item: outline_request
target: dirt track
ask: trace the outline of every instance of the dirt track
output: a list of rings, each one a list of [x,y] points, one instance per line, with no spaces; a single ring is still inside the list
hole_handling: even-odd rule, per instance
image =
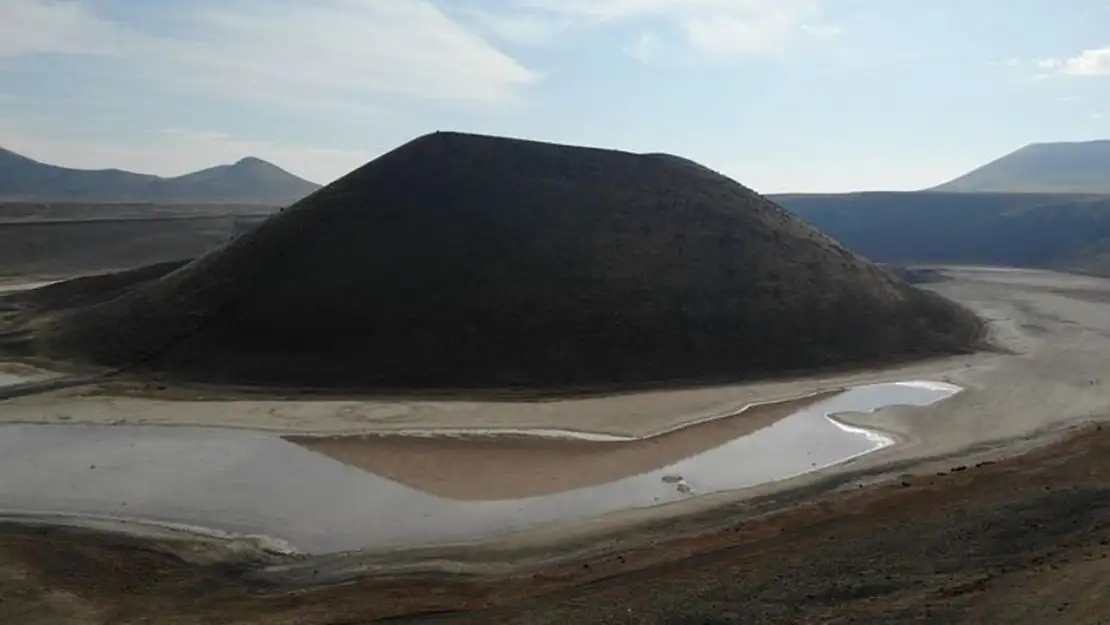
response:
[[[1046,440],[1042,434],[1110,415],[1110,388],[1100,377],[1110,357],[1110,281],[1040,272],[963,269],[954,272],[958,279],[933,286],[992,319],[996,342],[1014,352],[919,364],[896,371],[740,387],[539,404],[476,405],[472,402],[296,402],[279,406],[255,401],[188,404],[139,398],[81,397],[68,390],[4,403],[1,415],[7,421],[55,420],[65,413],[86,421],[201,422],[230,418],[233,425],[297,432],[452,427],[568,427],[628,434],[650,433],[742,403],[880,379],[945,378],[969,389],[954,399],[924,410],[892,409],[854,420],[901,435],[905,443],[827,471],[744,493],[756,499],[730,504],[722,497],[689,509],[686,518],[650,521],[634,533],[619,532],[576,561],[541,564],[553,552],[535,539],[440,555],[461,560],[472,573],[507,571],[505,564],[540,566],[503,580],[425,573],[417,577],[380,578],[265,599],[252,596],[269,588],[260,581],[310,584],[330,563],[247,579],[227,567],[188,566],[127,540],[9,526],[0,533],[0,623],[92,622],[271,623],[360,623],[387,616],[491,606],[491,611],[443,616],[445,622],[506,623],[796,623],[800,622],[1101,623],[1110,620],[1110,602],[1101,592],[1110,563],[1110,488],[1110,434],[1092,428],[1066,443],[1001,463],[996,460]]]

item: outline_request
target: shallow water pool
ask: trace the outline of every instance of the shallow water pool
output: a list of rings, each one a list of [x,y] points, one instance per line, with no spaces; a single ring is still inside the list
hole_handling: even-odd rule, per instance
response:
[[[842,424],[828,415],[846,412],[867,412],[893,405],[928,405],[958,393],[960,387],[928,381],[860,386],[814,404],[764,428],[661,468],[588,487],[531,497],[495,501],[459,500],[433,495],[340,462],[267,433],[194,427],[15,425],[0,427],[0,511],[110,516],[205,527],[227,532],[273,536],[309,554],[478,540],[547,523],[580,521],[614,512],[775,481],[845,461],[894,442],[883,435]]]

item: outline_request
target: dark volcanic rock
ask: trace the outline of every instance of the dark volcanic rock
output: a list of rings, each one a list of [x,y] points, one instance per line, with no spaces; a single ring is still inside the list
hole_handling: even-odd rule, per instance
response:
[[[459,388],[596,386],[738,378],[778,371],[964,351],[978,339],[979,323],[971,313],[934,294],[915,289],[852,253],[743,185],[683,159],[453,133],[434,133],[403,145],[290,207],[245,235],[177,270],[93,305],[41,312],[10,346],[42,356],[115,366],[142,364],[142,368],[207,381],[357,388]]]

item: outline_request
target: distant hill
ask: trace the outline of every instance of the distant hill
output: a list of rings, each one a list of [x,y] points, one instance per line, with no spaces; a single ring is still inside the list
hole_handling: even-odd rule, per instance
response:
[[[512,389],[582,390],[729,380],[803,369],[880,363],[975,349],[982,326],[971,312],[936,294],[918,289],[857,256],[743,185],[683,159],[456,133],[434,133],[412,141],[367,164],[210,253],[155,279],[142,271],[95,283],[81,280],[5,298],[19,313],[0,317],[0,347],[15,354],[211,382],[305,388],[483,390]]]
[[[927,192],[877,192],[821,195],[781,195],[772,197],[795,215],[857,252],[878,263],[907,263],[981,264],[1062,269],[1110,275],[1110,196],[1060,194],[950,193]]]
[[[300,178],[268,162],[255,158],[245,158],[234,164],[214,167],[176,177],[168,178],[113,169],[101,170],[88,170],[65,168],[42,163],[8,150],[0,149],[0,200],[60,202],[58,201],[183,203],[233,202],[284,205],[294,202],[316,190],[319,185]]]
[[[956,179],[931,189],[932,191],[959,192],[1052,193],[1083,193],[1110,194],[1110,140],[1083,142],[1067,142],[1031,144],[976,169]]]

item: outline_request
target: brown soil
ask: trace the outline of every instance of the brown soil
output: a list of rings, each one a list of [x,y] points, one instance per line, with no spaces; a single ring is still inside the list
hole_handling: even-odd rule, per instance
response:
[[[736,415],[691,426],[663,435],[630,442],[602,442],[575,440],[547,440],[525,437],[502,436],[459,439],[427,438],[382,435],[326,437],[292,436],[286,439],[345,463],[434,495],[460,500],[484,500],[513,499],[556,493],[610,482],[659,469],[763,428],[836,393],[835,391],[794,400],[753,407]]]
[[[721,509],[665,527],[645,528],[636,544],[621,551],[512,578],[491,580],[446,575],[377,579],[288,593],[247,579],[240,566],[189,565],[147,543],[72,530],[0,526],[0,622],[32,625],[121,623],[356,624],[384,619],[404,623],[746,623],[938,623],[1095,624],[1110,620],[1110,593],[1104,593],[1110,558],[1110,433],[1092,425],[1061,442],[1016,458],[906,476],[876,487],[850,488],[860,476],[848,476],[814,489]]]

